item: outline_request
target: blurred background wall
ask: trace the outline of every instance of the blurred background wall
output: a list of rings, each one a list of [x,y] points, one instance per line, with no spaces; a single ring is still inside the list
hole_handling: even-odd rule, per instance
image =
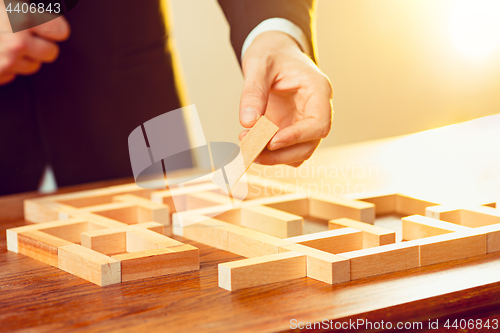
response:
[[[350,143],[410,133],[446,125],[500,112],[500,0],[457,1],[453,0],[318,0],[317,5],[317,43],[320,67],[331,79],[334,90],[333,104],[335,113],[332,132],[322,145],[327,146]],[[189,102],[197,105],[207,141],[223,141],[238,142],[238,134],[241,129],[238,119],[238,106],[243,81],[240,69],[229,42],[228,26],[216,0],[166,0],[168,6],[174,44],[176,48]]]

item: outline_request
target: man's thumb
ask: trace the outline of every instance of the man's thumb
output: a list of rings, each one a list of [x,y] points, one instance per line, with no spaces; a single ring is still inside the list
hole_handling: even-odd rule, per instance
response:
[[[264,75],[254,75],[259,73],[255,73],[251,76],[246,77],[240,104],[240,122],[243,127],[248,128],[252,127],[255,123],[265,112],[267,105],[270,87],[270,86],[267,82],[265,73],[260,73]]]

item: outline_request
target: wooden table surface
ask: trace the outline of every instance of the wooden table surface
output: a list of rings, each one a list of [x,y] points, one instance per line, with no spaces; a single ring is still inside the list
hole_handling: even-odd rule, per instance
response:
[[[293,320],[304,323],[331,319],[340,323],[362,319],[373,322],[423,322],[424,332],[429,319],[439,318],[441,325],[446,318],[471,319],[500,318],[500,253],[379,276],[332,286],[312,279],[306,278],[233,292],[218,288],[217,267],[219,263],[239,258],[238,256],[178,237],[182,241],[199,247],[201,267],[199,271],[118,284],[105,287],[100,287],[58,269],[22,255],[6,251],[5,229],[25,224],[22,213],[22,200],[39,195],[27,193],[0,198],[0,331],[20,331],[48,332],[69,330],[76,331],[157,331],[166,332],[285,331],[293,328]],[[443,185],[452,184],[450,179],[455,177],[456,182],[448,192],[462,191],[462,199],[479,201],[500,194],[498,183],[500,133],[496,135],[496,145],[478,145],[474,132],[484,140],[485,126],[495,133],[491,119],[479,126],[477,122],[460,127],[460,138],[450,139],[449,129],[442,129],[439,135],[432,131],[401,138],[328,149],[318,152],[309,165],[301,168],[309,170],[320,165],[334,166],[365,165],[378,166],[377,176],[369,177],[345,173],[337,177],[316,177],[308,175],[307,183],[323,183],[338,184],[350,180],[364,184],[364,191],[393,190],[395,185],[400,185],[399,189],[416,192],[425,184],[430,196],[444,196]],[[67,192],[132,182],[127,179],[65,188],[59,192]],[[472,158],[482,157],[481,151],[485,154],[482,162],[465,163]],[[272,177],[295,182],[295,177],[281,177],[273,173]],[[467,150],[464,143],[472,141],[476,148]],[[257,167],[252,172],[262,172],[263,168]],[[461,169],[449,167],[461,163]],[[397,167],[392,163],[400,157]],[[412,180],[401,180],[412,175]],[[301,179],[296,182],[301,184],[307,180]]]

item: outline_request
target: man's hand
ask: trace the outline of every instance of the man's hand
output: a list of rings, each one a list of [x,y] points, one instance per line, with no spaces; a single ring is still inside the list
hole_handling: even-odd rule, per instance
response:
[[[7,31],[11,31],[9,22],[5,13],[0,13],[0,85],[6,84],[14,80],[17,75],[30,75],[36,73],[40,68],[42,63],[49,63],[54,61],[57,57],[59,53],[59,48],[56,42],[66,40],[69,36],[70,30],[69,25],[63,16],[34,27],[30,29],[14,33]],[[26,16],[20,19],[30,20],[30,15],[34,14],[18,14]]]
[[[327,76],[320,71],[311,59],[302,52],[293,38],[284,33],[275,31],[260,33],[247,50],[242,60],[242,65],[245,81],[240,104],[240,122],[244,128],[251,128],[260,116],[264,114],[280,128],[265,150],[256,161],[265,165],[284,164],[299,166],[310,157],[320,143],[322,138],[326,137],[330,131],[332,118],[332,88]],[[240,140],[245,136],[248,130],[240,132]]]

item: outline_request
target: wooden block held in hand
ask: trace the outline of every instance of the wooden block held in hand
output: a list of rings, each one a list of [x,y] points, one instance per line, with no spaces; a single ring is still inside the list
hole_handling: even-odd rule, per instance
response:
[[[306,246],[298,244],[292,244],[280,248],[280,252],[294,251],[303,254],[307,256],[307,276],[320,281],[331,284],[346,282],[350,280],[350,263],[349,259],[343,258],[334,254],[329,253]]]
[[[242,140],[240,143],[240,154],[230,162],[222,168],[216,171],[212,180],[216,184],[223,190],[227,191],[231,190],[258,156],[266,147],[268,143],[277,132],[280,129],[263,115],[259,119]]]
[[[96,284],[100,286],[104,286],[121,282],[121,268],[120,261],[84,247],[76,244],[69,245],[60,247],[58,253],[58,268]]]
[[[219,287],[231,291],[278,282],[305,277],[306,275],[306,255],[291,251],[261,257],[236,261],[227,263],[219,264]]]
[[[368,248],[395,243],[395,238],[396,234],[394,231],[375,226],[367,223],[361,222],[346,218],[340,218],[342,219],[329,220],[329,229],[332,230],[340,228],[345,227],[361,230],[363,233],[363,248]]]

